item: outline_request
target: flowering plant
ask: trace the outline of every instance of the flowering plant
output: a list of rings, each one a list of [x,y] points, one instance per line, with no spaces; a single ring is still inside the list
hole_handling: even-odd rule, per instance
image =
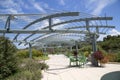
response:
[[[101,61],[100,59],[100,63],[105,63],[109,62],[109,61],[108,57],[104,57]]]
[[[101,51],[96,51],[93,55],[96,60],[102,60],[104,57]]]

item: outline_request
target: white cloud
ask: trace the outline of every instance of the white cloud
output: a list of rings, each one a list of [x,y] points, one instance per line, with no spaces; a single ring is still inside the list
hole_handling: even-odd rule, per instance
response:
[[[40,26],[39,26],[35,28],[40,30],[45,27],[48,26],[48,21],[46,20],[42,22]],[[36,23],[36,25],[37,25],[37,24]]]
[[[61,29],[68,24],[63,24],[61,25],[59,25],[52,28],[54,29]],[[64,20],[58,19],[53,19],[53,24],[56,24],[62,22]]]
[[[46,12],[38,3],[34,3],[34,7],[41,12],[46,13]]]
[[[47,20],[46,20],[42,22],[40,26],[38,26],[38,24],[35,25],[39,27],[34,28],[37,29],[39,29],[40,30],[45,27],[48,26],[49,26],[49,24]],[[58,19],[53,19],[52,24],[56,24],[62,22],[64,20]],[[61,29],[68,24],[61,24],[63,25],[54,26],[53,29]]]
[[[13,0],[0,0],[0,5],[2,8],[0,10],[1,13],[15,13],[13,14],[19,13],[23,13],[21,6],[21,5]]]
[[[96,40],[99,41],[103,41],[103,37],[104,38],[108,35],[104,34],[106,35],[100,34],[98,39]]]
[[[87,9],[91,12],[91,14],[95,15],[99,15],[106,6],[107,8],[107,6],[112,4],[118,0],[86,0],[86,4],[85,5]]]
[[[60,4],[64,6],[65,4],[64,0],[59,0],[60,2]]]
[[[113,36],[120,35],[120,32],[115,29],[113,29],[109,31],[108,34],[109,35]]]
[[[30,2],[26,4],[24,0],[17,0],[19,1],[13,0],[0,0],[0,5],[1,9],[0,7],[0,13],[11,13],[15,14],[20,13],[24,13],[23,10],[24,9],[31,9],[29,10],[35,9],[43,13],[47,13],[46,12],[44,8],[44,7],[48,7],[48,4],[41,2],[37,2],[34,0],[28,1]],[[26,0],[26,2],[27,2],[27,1]]]
[[[104,37],[107,37],[107,35],[115,36],[120,35],[120,32],[115,29],[111,29],[113,30],[108,31],[108,33],[104,35],[101,34],[99,38],[96,40],[101,41],[102,41]]]
[[[11,13],[17,14],[18,12],[18,11],[12,8],[7,10],[7,11]]]
[[[40,2],[41,5],[42,3],[42,7],[46,8],[50,8],[48,4],[44,2]]]
[[[35,9],[43,13],[47,13],[45,9],[46,8],[48,8],[49,7],[47,3],[43,2],[38,0],[39,1],[35,0],[32,0],[29,2],[31,6],[30,7],[30,8]]]

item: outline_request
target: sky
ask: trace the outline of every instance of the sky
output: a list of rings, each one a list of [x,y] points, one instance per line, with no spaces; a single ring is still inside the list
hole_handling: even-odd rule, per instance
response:
[[[113,35],[117,35],[119,34],[120,36],[120,8],[119,10],[120,6],[120,0],[0,0],[0,14],[20,14],[35,13],[46,14],[54,12],[69,11],[74,11],[90,14],[100,16],[109,16],[113,17],[113,21],[112,19],[111,25],[115,26],[115,29],[113,29],[109,31],[108,30],[108,34]],[[107,35],[101,35],[101,38],[100,39],[105,36]]]

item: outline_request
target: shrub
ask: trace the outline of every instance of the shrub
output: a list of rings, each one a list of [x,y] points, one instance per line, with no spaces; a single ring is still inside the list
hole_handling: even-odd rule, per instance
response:
[[[84,54],[87,58],[90,54],[88,51],[85,51]]]
[[[19,63],[17,62],[18,60],[16,56],[16,51],[17,49],[16,48],[10,40],[4,37],[0,37],[0,80],[3,80],[7,77],[17,72],[18,68],[17,64]]]
[[[37,57],[33,57],[34,60],[48,60],[50,58],[47,56],[41,56]]]
[[[34,58],[34,56],[37,57],[42,56],[43,55],[42,51],[34,49],[32,49],[32,54]]]
[[[104,57],[104,58],[100,60],[100,63],[106,63],[110,60],[109,59],[108,57]]]
[[[41,68],[40,66],[41,70],[49,69],[48,68],[50,67],[48,65],[44,63],[40,63]]]
[[[17,55],[21,58],[28,58],[29,56],[29,50],[19,50],[17,53]],[[44,54],[40,51],[35,49],[32,49],[32,57],[38,57],[43,55]]]
[[[93,55],[96,60],[102,60],[104,57],[101,51],[96,51]]]
[[[109,53],[108,55],[107,53],[107,57],[108,57],[110,62],[116,62],[117,60],[117,54],[113,53]]]
[[[41,70],[46,69],[48,69],[48,65],[47,65],[44,63],[39,63],[36,61],[32,59],[25,59],[20,66],[20,72],[14,75],[9,77],[9,78],[6,79],[9,80],[41,80],[42,77]]]
[[[71,51],[66,51],[68,52],[63,53],[68,57],[74,54],[72,54],[72,51]]]
[[[120,52],[118,52],[117,55],[117,62],[120,62]]]
[[[17,50],[17,55],[21,58],[28,58],[29,57],[29,53],[28,50],[19,50],[18,52]]]
[[[27,70],[20,72],[12,76],[11,76],[5,80],[41,80],[42,76],[41,74],[41,70],[36,70],[38,71],[33,72]]]

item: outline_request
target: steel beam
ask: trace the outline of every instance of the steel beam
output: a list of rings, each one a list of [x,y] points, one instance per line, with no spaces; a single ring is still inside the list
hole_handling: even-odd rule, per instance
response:
[[[55,24],[51,25],[51,27],[52,27],[64,24],[68,23],[77,22],[89,20],[89,21],[92,20],[112,20],[112,17],[94,17],[90,18],[83,18],[71,20],[66,21]],[[42,28],[45,29],[49,28],[49,26],[48,26],[46,27]]]
[[[30,37],[34,35],[34,34],[35,33],[31,34],[22,40],[25,41]],[[21,42],[17,45],[19,45],[23,42]]]
[[[97,28],[95,27],[102,28],[115,28],[115,26],[109,26],[97,25],[96,26],[92,25],[94,26],[89,26],[89,28]],[[66,29],[73,29],[82,28],[86,28],[86,26],[77,26],[73,27],[65,28]]]
[[[79,33],[88,34],[88,31],[84,31],[70,30],[55,30],[52,32],[49,30],[16,30],[18,29],[14,30],[10,30],[8,31],[4,29],[2,29],[1,31],[0,29],[0,33],[16,33],[21,34],[19,33],[24,34],[35,34],[48,33]],[[95,33],[90,33],[93,34]]]
[[[44,15],[49,15],[47,14],[0,14],[0,16],[10,16],[8,15],[17,16],[31,16]]]

